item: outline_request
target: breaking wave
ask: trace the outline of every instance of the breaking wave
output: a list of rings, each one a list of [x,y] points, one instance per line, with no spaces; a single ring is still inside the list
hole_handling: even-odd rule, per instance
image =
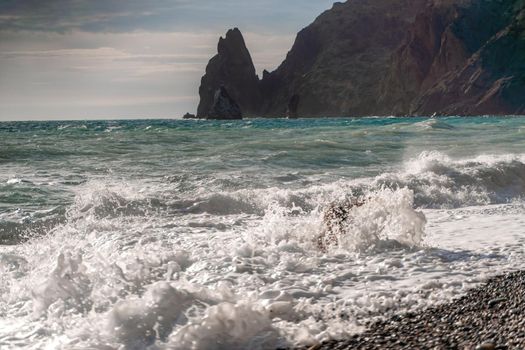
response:
[[[525,155],[484,155],[469,159],[455,160],[439,152],[424,152],[417,157],[406,161],[398,170],[387,172],[375,177],[341,180],[294,189],[273,187],[260,189],[224,190],[217,188],[207,192],[192,193],[152,188],[138,188],[130,184],[113,184],[97,181],[89,181],[78,187],[72,204],[65,207],[56,207],[50,215],[8,218],[0,222],[0,239],[5,244],[12,244],[31,237],[46,234],[56,226],[88,216],[98,219],[108,219],[126,217],[182,216],[187,215],[231,216],[242,215],[261,217],[265,215],[269,208],[278,207],[295,214],[321,212],[331,203],[354,198],[380,198],[382,191],[389,190],[400,194],[405,189],[413,193],[410,205],[420,209],[441,209],[507,203],[523,199],[525,194]]]
[[[8,284],[0,289],[6,300],[19,300],[12,308],[16,319],[40,320],[49,328],[62,318],[79,325],[69,327],[60,341],[67,346],[139,349],[155,346],[160,349],[261,349],[313,344],[320,340],[347,336],[353,331],[346,319],[386,314],[397,305],[418,306],[428,297],[437,297],[459,288],[463,282],[424,284],[419,296],[397,291],[388,291],[389,285],[423,269],[448,272],[450,261],[427,250],[425,208],[444,208],[506,202],[522,198],[525,191],[525,166],[523,156],[482,156],[466,160],[453,160],[437,152],[429,152],[407,162],[398,170],[375,177],[322,183],[299,189],[274,188],[200,192],[191,196],[184,193],[129,183],[89,181],[79,187],[62,220],[42,228],[47,234],[27,242],[12,254],[0,254],[0,267]],[[318,246],[319,238],[327,224],[324,213],[329,204],[356,198],[364,202],[351,210],[352,219],[342,225],[336,242],[323,251]],[[342,285],[378,285],[373,293],[356,291],[350,304],[329,303]],[[35,336],[35,349],[49,341],[20,328],[17,333],[29,341]]]
[[[415,192],[415,206],[425,208],[452,208],[479,205],[507,203],[513,200],[521,199],[525,194],[525,155],[483,155],[471,159],[455,160],[439,152],[424,152],[416,158],[406,162],[402,171],[383,174],[375,178],[372,182],[372,187],[409,188]]]
[[[104,187],[80,196],[84,202],[80,211],[94,211],[97,216],[143,215],[149,210],[167,210],[173,213],[224,215],[244,214],[263,215],[269,206],[275,203],[286,208],[300,208],[304,211],[310,211],[335,201],[354,196],[374,196],[374,192],[390,189],[395,190],[406,188],[414,193],[414,207],[419,208],[453,208],[478,205],[499,204],[521,199],[525,194],[525,155],[483,155],[470,159],[454,160],[440,152],[424,152],[417,157],[406,161],[399,170],[385,173],[376,177],[347,180],[340,180],[331,183],[314,185],[296,190],[283,188],[246,189],[234,191],[212,191],[189,196],[179,194],[175,195],[154,193],[158,197],[149,197],[145,194],[132,193],[131,189],[127,189],[125,194],[119,192],[121,188],[114,189]],[[91,189],[91,183],[86,187]]]

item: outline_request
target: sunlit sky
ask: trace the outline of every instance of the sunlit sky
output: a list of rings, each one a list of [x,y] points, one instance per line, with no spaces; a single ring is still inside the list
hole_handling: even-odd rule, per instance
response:
[[[0,0],[0,120],[45,119],[146,118],[176,118],[187,112],[195,112],[198,101],[198,87],[207,62],[215,54],[218,38],[230,28],[239,27],[243,33],[259,75],[263,69],[274,70],[284,58],[298,31],[307,25],[324,10],[331,7],[333,0],[197,0]]]

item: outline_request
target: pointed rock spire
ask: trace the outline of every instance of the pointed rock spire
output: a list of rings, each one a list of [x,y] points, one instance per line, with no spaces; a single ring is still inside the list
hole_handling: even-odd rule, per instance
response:
[[[221,36],[218,45],[218,53],[209,62],[206,68],[206,72],[201,81],[201,85],[199,89],[200,101],[197,114],[200,117],[210,117],[214,104],[217,91],[227,91],[228,100],[232,101],[239,107],[243,114],[248,115],[256,113],[261,100],[261,96],[259,88],[259,82],[253,62],[244,40],[242,34],[237,27],[228,31],[223,39]],[[216,112],[214,117],[217,118]]]

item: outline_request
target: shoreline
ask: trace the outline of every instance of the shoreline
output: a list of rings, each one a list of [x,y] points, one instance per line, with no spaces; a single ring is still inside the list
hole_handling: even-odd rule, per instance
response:
[[[320,344],[305,348],[309,350],[390,349],[474,349],[484,350],[525,349],[525,270],[498,275],[490,278],[483,284],[470,290],[463,296],[446,303],[429,307],[420,311],[396,315],[384,320],[374,321],[366,325],[366,329],[363,333],[357,334],[346,340],[324,342]]]

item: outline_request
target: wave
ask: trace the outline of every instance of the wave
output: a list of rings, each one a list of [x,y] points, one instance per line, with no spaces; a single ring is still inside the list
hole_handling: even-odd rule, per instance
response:
[[[0,221],[0,245],[12,245],[17,244],[33,237],[37,237],[48,233],[57,226],[66,222],[65,216],[57,216],[53,217],[38,220],[24,221],[19,222],[13,221]]]
[[[424,121],[413,124],[412,126],[419,129],[428,130],[452,130],[456,128],[450,124],[447,123],[440,119],[433,118]]]
[[[282,341],[284,336],[302,345],[329,338],[342,329],[349,330],[349,323],[341,323],[345,317],[367,317],[387,314],[397,302],[416,307],[432,293],[451,292],[444,284],[457,283],[457,289],[478,272],[433,284],[437,271],[454,271],[465,266],[461,259],[471,262],[477,259],[474,255],[451,256],[449,251],[426,250],[425,232],[426,214],[421,208],[460,205],[477,201],[504,201],[523,192],[523,156],[483,156],[465,160],[454,160],[433,151],[408,161],[399,170],[375,177],[320,183],[296,189],[270,188],[227,191],[212,187],[191,193],[174,191],[178,183],[155,184],[91,181],[76,187],[74,200],[53,234],[28,242],[9,254],[0,254],[0,267],[12,276],[6,300],[22,298],[25,303],[8,304],[16,313],[23,304],[23,321],[35,326],[30,319],[56,321],[66,329],[64,338],[86,339],[85,348],[105,344],[113,347],[140,348],[147,346],[185,349],[193,345],[203,349],[218,349],[217,340],[226,348],[273,348],[295,346]],[[326,223],[323,214],[328,204],[356,197],[366,202],[352,210],[352,219],[343,226],[336,243],[323,252],[318,249],[317,240]],[[468,185],[482,186],[487,196],[473,197],[455,195],[453,199],[423,192],[424,186],[433,186],[443,191],[447,188],[470,191]],[[425,269],[430,272],[420,292],[401,294],[395,290],[403,278],[418,279],[417,272]],[[217,233],[213,225],[201,226],[179,220],[186,215],[193,222],[204,219],[216,223],[237,221],[248,216],[253,219],[249,224]],[[347,292],[349,303],[326,303],[332,298],[337,298]],[[511,186],[510,193],[501,189]]]
[[[373,179],[371,187],[401,188],[406,187],[414,191],[415,195],[415,206],[425,208],[453,208],[469,206],[507,203],[513,200],[520,199],[525,195],[525,155],[484,155],[469,159],[455,160],[439,152],[424,152],[416,158],[405,163],[401,171],[383,174]]]
[[[413,209],[414,195],[412,191],[405,189],[396,191],[388,190],[377,191],[361,206],[352,210],[352,220],[347,220],[341,228],[343,232],[338,238],[338,245],[350,251],[385,250],[419,247],[424,239],[424,229],[427,221],[425,215],[421,212]]]
[[[297,189],[276,188],[252,189],[215,193],[199,197],[188,208],[188,212],[218,214],[222,215],[239,213],[258,214],[265,211],[269,205],[276,202],[288,208],[295,206],[305,211],[310,211],[343,198],[364,196],[373,197],[375,193],[384,189],[396,190],[406,188],[414,192],[414,204],[415,208],[436,209],[457,208],[461,207],[508,203],[525,197],[525,155],[483,155],[468,159],[455,160],[439,152],[422,152],[418,157],[407,161],[396,171],[386,172],[375,177],[346,180],[338,180],[332,183],[311,185]]]
[[[268,209],[255,236],[259,240],[272,242],[275,246],[286,245],[290,241],[300,242],[303,248],[314,251],[376,253],[384,251],[421,248],[425,235],[426,216],[421,212],[414,209],[414,193],[406,188],[398,190],[382,189],[360,199],[363,201],[361,205],[348,207],[343,215],[326,215],[325,206],[318,207],[315,211],[296,216],[297,209],[289,209],[274,205]],[[289,247],[288,249],[297,249],[297,247]]]
[[[71,213],[73,216],[92,215],[98,218],[128,216],[145,216],[157,213],[168,213],[169,215],[206,214],[219,216],[245,214],[263,216],[271,205],[308,212],[324,207],[335,201],[358,197],[374,198],[385,189],[396,190],[407,189],[414,193],[413,204],[414,208],[441,209],[480,205],[500,204],[522,199],[525,194],[525,155],[485,155],[469,159],[455,160],[439,152],[424,152],[417,157],[404,163],[399,170],[381,174],[375,177],[346,180],[339,180],[329,183],[313,184],[294,189],[274,187],[257,189],[223,190],[216,188],[184,193],[177,191],[177,184],[168,184],[176,190],[154,189],[135,189],[129,184],[112,185],[96,182],[87,182],[77,192]],[[295,181],[292,176],[288,182]]]
[[[168,194],[154,193],[150,195],[136,192],[130,188],[123,186],[116,186],[88,183],[83,189],[78,191],[73,205],[69,211],[69,217],[78,218],[88,215],[101,219],[128,216],[148,216],[156,214],[182,215],[189,214],[231,215],[244,213],[249,214],[263,214],[263,210],[257,207],[253,199],[234,193],[212,193],[208,195],[202,195],[191,198],[172,197]]]
[[[75,197],[66,214],[48,215],[30,220],[4,220],[0,225],[0,236],[3,244],[20,241],[29,237],[47,234],[56,226],[72,220],[76,221],[88,216],[96,220],[126,217],[177,217],[206,215],[210,217],[212,227],[224,227],[220,218],[214,223],[212,217],[238,216],[263,217],[274,207],[281,208],[294,216],[302,216],[313,213],[319,216],[331,203],[358,198],[369,198],[376,200],[382,197],[385,190],[396,192],[406,190],[413,193],[412,206],[416,209],[445,209],[505,203],[522,200],[525,196],[525,155],[484,155],[468,159],[455,160],[439,152],[424,152],[417,157],[404,162],[397,171],[391,171],[374,177],[353,179],[341,179],[328,183],[313,182],[293,188],[294,181],[304,183],[305,178],[301,177],[296,181],[292,176],[286,184],[279,180],[279,187],[232,190],[221,189],[221,184],[215,184],[210,188],[203,187],[192,191],[181,191],[177,181],[148,187],[126,183],[111,183],[96,181],[89,181],[75,188]]]

